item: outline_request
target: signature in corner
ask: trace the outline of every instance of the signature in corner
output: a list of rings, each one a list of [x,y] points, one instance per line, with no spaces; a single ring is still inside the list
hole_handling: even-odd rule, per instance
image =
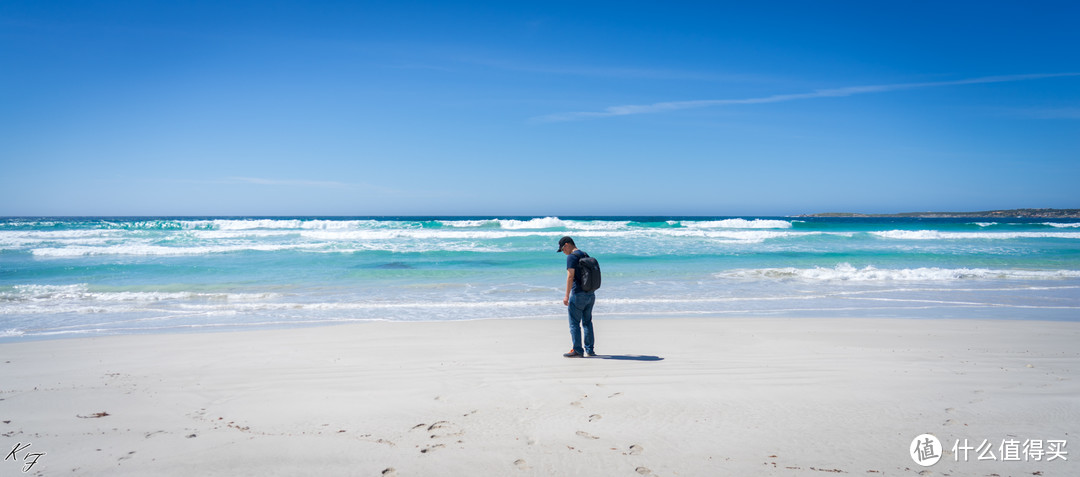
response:
[[[47,453],[43,452],[37,453],[32,453],[27,450],[32,444],[30,443],[23,444],[20,442],[14,446],[9,454],[5,457],[4,461],[12,460],[16,462],[20,461],[18,454],[21,452],[26,452],[21,460],[24,467],[21,472],[26,473],[38,462],[38,460]]]

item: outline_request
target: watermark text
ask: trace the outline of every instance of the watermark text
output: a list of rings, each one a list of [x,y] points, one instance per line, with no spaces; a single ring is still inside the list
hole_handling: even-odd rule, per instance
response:
[[[15,445],[7,455],[4,460],[4,462],[11,460],[21,465],[23,473],[27,473],[37,464],[39,459],[47,453],[43,452],[39,452],[37,453],[31,452],[27,449],[33,444],[29,443],[24,444],[20,442]],[[22,458],[18,457],[21,452],[23,454]]]

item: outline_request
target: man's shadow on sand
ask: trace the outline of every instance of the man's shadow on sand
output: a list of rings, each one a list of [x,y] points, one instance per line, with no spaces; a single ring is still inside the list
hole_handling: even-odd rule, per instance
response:
[[[665,359],[657,356],[641,355],[597,355],[587,359],[606,359],[613,360],[636,361],[661,361]]]

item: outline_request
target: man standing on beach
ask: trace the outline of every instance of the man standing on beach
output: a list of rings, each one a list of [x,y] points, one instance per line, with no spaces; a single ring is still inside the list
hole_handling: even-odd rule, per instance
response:
[[[592,311],[595,300],[595,293],[582,290],[581,278],[576,272],[579,260],[589,256],[584,252],[578,249],[570,236],[565,236],[560,239],[558,251],[567,255],[566,266],[567,270],[566,291],[563,303],[568,307],[570,332],[572,337],[573,349],[569,352],[564,354],[564,357],[575,358],[586,356],[592,357],[596,355],[594,349],[594,335],[592,321]],[[582,340],[582,330],[585,334]]]

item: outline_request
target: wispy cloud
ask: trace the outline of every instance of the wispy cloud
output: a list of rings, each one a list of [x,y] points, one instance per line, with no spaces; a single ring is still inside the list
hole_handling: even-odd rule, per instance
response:
[[[679,110],[721,106],[775,103],[810,99],[844,97],[856,95],[914,89],[977,84],[1013,82],[1059,77],[1080,76],[1080,73],[1057,73],[1053,74],[1040,74],[992,76],[949,81],[871,85],[816,90],[811,92],[790,94],[782,94],[755,98],[700,100],[661,102],[641,105],[625,105],[608,107],[601,111],[557,113],[534,118],[538,121],[549,122],[572,121],[665,112]]]
[[[346,188],[363,187],[363,185],[346,183],[335,181],[294,180],[288,180],[250,177],[232,177],[227,180],[232,182],[236,182],[260,185],[281,186],[331,188]]]

